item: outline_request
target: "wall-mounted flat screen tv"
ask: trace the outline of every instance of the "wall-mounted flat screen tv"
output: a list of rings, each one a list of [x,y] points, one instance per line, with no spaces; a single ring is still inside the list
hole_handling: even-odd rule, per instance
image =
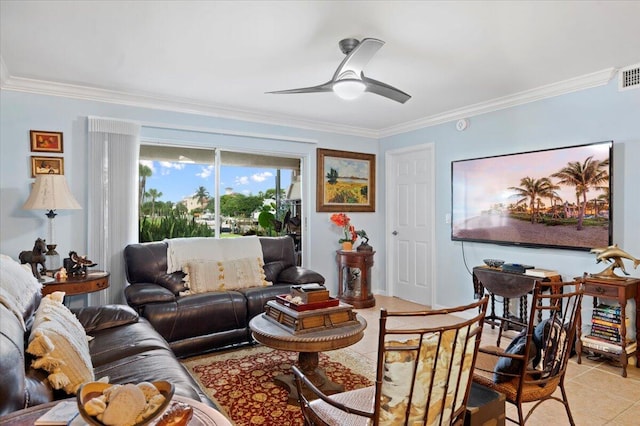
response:
[[[457,241],[469,241],[532,247],[547,247],[563,249],[584,250],[611,245],[612,235],[612,187],[611,183],[613,142],[608,141],[596,143],[498,156],[453,161],[451,165],[452,193],[452,216],[451,239]]]

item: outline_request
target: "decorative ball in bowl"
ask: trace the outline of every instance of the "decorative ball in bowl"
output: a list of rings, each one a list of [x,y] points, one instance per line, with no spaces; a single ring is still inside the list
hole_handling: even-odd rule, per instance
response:
[[[136,384],[117,385],[99,382],[89,382],[82,385],[77,394],[77,402],[80,415],[89,425],[98,426],[113,425],[117,426],[124,425],[142,426],[150,423],[167,408],[174,394],[174,387],[171,383],[163,381],[143,382]]]
[[[488,266],[493,268],[497,268],[501,267],[504,263],[504,260],[496,259],[484,259],[483,262]]]

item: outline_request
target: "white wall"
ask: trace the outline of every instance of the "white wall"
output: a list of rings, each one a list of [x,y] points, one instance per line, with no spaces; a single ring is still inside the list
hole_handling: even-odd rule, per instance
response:
[[[317,144],[282,142],[260,139],[214,136],[195,131],[173,131],[144,128],[143,135],[150,137],[171,137],[207,146],[232,146],[288,152],[307,153],[311,180],[307,190],[309,203],[308,232],[308,266],[323,274],[332,293],[336,292],[337,270],[334,258],[339,234],[328,218],[330,213],[315,213],[315,147],[337,149],[377,154],[377,184],[376,213],[349,213],[356,228],[366,230],[377,253],[372,273],[374,291],[386,292],[384,208],[385,204],[384,154],[387,150],[434,142],[436,158],[436,288],[435,305],[450,306],[468,302],[472,297],[471,279],[462,261],[462,243],[450,241],[450,229],[444,218],[450,209],[450,162],[454,160],[603,141],[614,140],[614,241],[637,258],[640,254],[640,90],[618,92],[614,80],[608,85],[474,117],[468,130],[457,133],[453,122],[376,140],[307,130],[111,104],[0,90],[0,252],[16,258],[20,251],[31,248],[36,237],[47,235],[44,212],[25,211],[20,208],[29,194],[30,174],[29,130],[51,130],[64,132],[65,175],[80,205],[87,206],[86,116],[95,115],[186,127],[212,128],[317,140]],[[480,264],[483,258],[497,258],[559,270],[566,280],[586,272],[598,272],[602,266],[595,264],[593,256],[585,252],[507,247],[477,243],[465,243],[464,247],[469,267]],[[61,211],[56,219],[56,232],[61,254],[71,249],[86,253],[87,217],[84,211]],[[639,268],[631,273],[640,277]]]
[[[309,214],[306,227],[307,248],[306,265],[324,275],[332,293],[336,293],[337,269],[335,261],[335,254],[340,236],[338,230],[329,220],[329,213],[315,213],[315,169],[317,147],[377,154],[378,142],[372,139],[217,118],[97,102],[15,92],[3,90],[0,94],[0,237],[0,252],[16,259],[20,251],[32,248],[34,239],[48,236],[45,212],[21,210],[29,194],[31,179],[29,137],[29,130],[42,130],[61,131],[64,135],[64,172],[73,193],[82,206],[87,207],[87,136],[86,117],[90,115],[139,121],[143,124],[142,137],[158,139],[195,145],[298,154],[307,157],[309,178],[306,189]],[[73,250],[87,254],[87,219],[86,207],[83,211],[60,211],[55,220],[57,249],[61,255]],[[371,238],[371,244],[376,244],[384,218],[378,207],[377,213],[363,213],[351,215],[356,226],[367,230]],[[317,141],[315,143],[283,141],[260,138],[218,135],[205,129],[220,129],[231,132],[271,135]],[[144,123],[159,123],[165,126],[183,129],[178,131],[148,126]],[[377,181],[382,181],[378,172]]]
[[[425,143],[434,143],[436,159],[436,193],[435,206],[436,228],[436,294],[434,306],[452,306],[468,302],[473,297],[472,279],[463,262],[462,243],[450,240],[450,225],[445,223],[445,215],[450,212],[450,166],[452,160],[481,157],[609,140],[614,140],[613,213],[614,219],[613,240],[631,254],[640,258],[640,90],[618,92],[615,79],[607,85],[511,108],[470,118],[470,128],[458,133],[453,122],[385,138],[380,141],[380,167],[384,167],[384,153],[388,150]],[[482,259],[493,258],[558,270],[566,281],[585,272],[595,273],[605,268],[600,264],[596,265],[594,256],[588,252],[510,247],[480,243],[464,243],[464,250],[469,268],[483,264]],[[636,277],[640,276],[640,268],[634,271],[631,264],[626,267]],[[382,196],[378,202],[383,207],[385,201]],[[387,244],[385,238],[378,244]]]

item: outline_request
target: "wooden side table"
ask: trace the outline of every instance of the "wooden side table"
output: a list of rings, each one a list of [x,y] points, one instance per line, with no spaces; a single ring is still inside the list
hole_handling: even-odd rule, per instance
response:
[[[620,347],[621,350],[619,354],[609,352],[591,347],[583,348],[603,356],[615,358],[622,364],[622,377],[627,377],[627,372],[628,358],[635,354],[636,358],[636,367],[640,369],[640,352],[637,348],[635,351],[628,353],[626,349],[627,342],[626,335],[626,306],[629,299],[635,299],[636,309],[636,342],[640,343],[640,279],[634,278],[606,279],[602,279],[587,277],[584,283],[584,294],[589,295],[593,297],[593,309],[597,307],[599,297],[600,298],[616,300],[620,306],[620,318],[621,322],[620,329],[621,340]],[[576,349],[578,356],[577,363],[581,364],[581,354],[583,347],[581,337],[581,318],[579,315],[577,328],[578,336],[576,343]]]
[[[337,250],[336,259],[338,266],[338,298],[344,302],[358,308],[367,308],[375,306],[375,299],[371,291],[370,270],[374,263],[374,257],[375,251],[351,251]]]
[[[491,298],[490,309],[490,314],[486,316],[485,321],[491,324],[493,329],[495,323],[495,319],[500,317],[495,314],[495,295],[503,297],[503,301],[504,317],[508,318],[511,316],[509,306],[510,298],[519,298],[520,303],[518,320],[525,325],[528,321],[528,316],[527,295],[531,292],[536,281],[547,282],[561,282],[563,278],[559,275],[555,275],[550,277],[539,277],[527,275],[523,273],[506,272],[499,269],[486,266],[477,266],[473,268],[473,277],[474,293],[476,298],[482,298],[486,289],[489,293]],[[538,321],[543,320],[539,316]]]
[[[109,287],[109,273],[102,271],[89,271],[86,275],[80,276],[69,276],[66,280],[60,281],[56,280],[45,283],[42,289],[42,295],[44,296],[57,291],[61,291],[65,292],[65,296],[71,296],[95,292],[103,290]]]

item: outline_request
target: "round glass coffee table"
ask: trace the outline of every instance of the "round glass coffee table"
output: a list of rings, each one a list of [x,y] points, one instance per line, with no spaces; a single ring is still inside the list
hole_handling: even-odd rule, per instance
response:
[[[360,316],[356,314],[356,323],[352,324],[295,334],[268,318],[264,313],[253,318],[249,323],[254,339],[260,343],[271,348],[287,351],[299,352],[298,359],[298,366],[313,383],[326,394],[332,394],[344,391],[344,386],[333,382],[328,379],[323,369],[319,368],[319,352],[341,349],[354,344],[362,339],[367,325],[366,320]],[[293,374],[276,376],[273,381],[289,390],[289,402],[297,404],[298,396]]]

